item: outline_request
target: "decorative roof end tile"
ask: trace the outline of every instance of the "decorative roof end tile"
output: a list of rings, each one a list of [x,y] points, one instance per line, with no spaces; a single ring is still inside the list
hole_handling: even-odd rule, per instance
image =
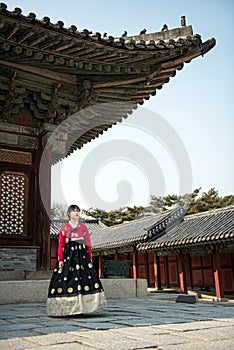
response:
[[[22,10],[20,8],[16,7],[12,12],[13,15],[20,16],[22,12]]]
[[[0,3],[0,10],[2,11],[6,11],[7,9],[7,5],[4,3]]]
[[[43,22],[47,25],[51,24],[50,23],[50,18],[46,16],[44,18],[43,16],[42,22]]]
[[[36,18],[36,14],[35,14],[31,12],[27,15],[27,19],[31,20],[29,21],[34,21]]]
[[[67,28],[67,29],[73,33],[76,33],[77,29],[78,28],[74,25],[72,25]]]
[[[81,29],[83,30],[79,30],[78,33],[83,36],[89,36],[90,32],[90,31],[86,29]]]
[[[56,21],[58,22],[54,25],[56,29],[57,28],[59,29],[63,28],[64,24],[64,22],[60,21]]]

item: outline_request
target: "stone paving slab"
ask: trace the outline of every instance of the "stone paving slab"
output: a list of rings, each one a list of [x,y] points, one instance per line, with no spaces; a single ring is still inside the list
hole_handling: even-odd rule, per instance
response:
[[[183,332],[183,336],[187,338],[200,340],[201,339],[204,341],[212,341],[225,340],[229,339],[234,341],[234,336],[233,327],[225,327],[221,329],[217,328],[198,329],[196,330]]]
[[[176,295],[165,295],[153,293],[144,298],[138,298],[122,300],[109,300],[107,309],[99,313],[67,317],[47,317],[45,304],[37,304],[5,305],[0,306],[0,349],[7,350],[71,350],[96,350],[134,350],[151,349],[172,350],[176,349],[181,350],[188,349],[204,350],[209,349],[213,350],[234,349],[234,302],[228,302],[214,303],[210,301],[187,305],[175,303]]]
[[[140,345],[142,349],[144,343],[144,347],[148,349],[147,345],[148,346],[154,346],[155,349],[162,348],[163,346],[167,346],[171,344],[177,344],[178,346],[181,344],[189,343],[191,341],[188,339],[176,336],[167,332],[158,331],[152,328],[140,327],[136,327],[138,328],[133,328],[121,329],[115,330],[115,331],[117,338],[124,337],[128,339],[134,339],[138,341],[138,348]]]
[[[207,329],[212,330],[213,328],[217,328],[219,329],[223,327],[227,328],[227,327],[231,326],[232,322],[226,324],[220,320],[208,320],[210,321],[195,322],[181,323],[166,325],[160,325],[159,328],[171,331],[182,332],[186,332]]]
[[[124,350],[128,349],[130,344],[132,349],[142,348],[144,341],[144,348],[150,348],[157,345],[153,338],[143,340],[142,337],[136,336],[131,335],[126,332],[122,332],[122,328],[115,330],[110,329],[110,330],[99,333],[91,331],[85,333],[85,338],[80,337],[80,333],[77,337],[77,340],[81,341],[87,344],[91,347],[96,349],[113,349]]]
[[[220,341],[214,341],[208,342],[200,341],[196,341],[184,344],[180,344],[180,345],[178,348],[177,345],[172,345],[169,347],[160,347],[160,349],[165,350],[232,350],[233,348],[233,341],[231,340],[224,340]]]

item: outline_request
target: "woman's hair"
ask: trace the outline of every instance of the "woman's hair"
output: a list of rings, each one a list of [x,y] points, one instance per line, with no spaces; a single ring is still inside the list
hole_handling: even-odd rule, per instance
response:
[[[67,213],[69,217],[69,213],[74,210],[77,209],[79,212],[80,210],[80,209],[78,205],[70,205],[68,208]]]

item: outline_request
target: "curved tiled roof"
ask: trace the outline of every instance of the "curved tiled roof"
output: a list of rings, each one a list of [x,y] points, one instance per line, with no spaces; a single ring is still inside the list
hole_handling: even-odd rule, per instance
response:
[[[177,28],[164,31],[123,38],[124,37],[102,36],[99,32],[94,33],[86,29],[79,31],[75,25],[65,28],[63,22],[51,23],[49,16],[38,20],[33,12],[25,16],[20,8],[9,11],[6,4],[0,3],[0,9],[1,31],[0,42],[1,47],[0,62],[2,72],[0,78],[0,120],[12,122],[28,108],[32,116],[30,121],[34,127],[45,125],[50,132],[68,118],[88,107],[93,107],[88,112],[78,115],[74,124],[77,128],[76,139],[69,144],[61,145],[59,153],[54,153],[52,161],[56,162],[82,146],[124,118],[146,100],[155,95],[157,89],[161,89],[185,64],[197,57],[206,53],[215,46],[215,39],[211,38],[203,43],[199,34],[193,34],[192,27],[184,24]],[[120,103],[117,107],[113,105],[114,101]],[[59,135],[58,144],[61,140],[62,130]]]
[[[44,29],[48,29],[55,32],[58,32],[63,35],[67,35],[71,37],[80,39],[83,38],[96,42],[119,48],[123,48],[127,50],[140,49],[152,50],[159,49],[169,49],[177,47],[196,45],[201,42],[200,35],[193,35],[191,26],[189,26],[185,32],[182,27],[187,27],[186,25],[182,26],[181,29],[163,31],[152,34],[145,34],[132,36],[120,37],[115,38],[115,37],[107,35],[103,36],[98,32],[93,33],[87,29],[78,30],[75,25],[70,25],[68,28],[64,27],[64,22],[59,20],[55,23],[51,22],[49,17],[46,16],[41,19],[36,19],[36,14],[31,12],[26,16],[22,14],[22,10],[17,7],[13,11],[9,11],[6,4],[0,2],[0,10],[4,15],[13,19],[17,19],[31,26],[38,26]],[[69,54],[76,51],[74,48],[74,42],[69,42],[71,44],[57,51],[63,51],[69,48]],[[27,35],[29,37],[33,37],[33,32]],[[42,38],[39,42],[39,43],[44,41]],[[94,56],[96,60],[98,58]],[[16,28],[15,32],[17,32]]]
[[[141,242],[147,241],[151,235],[154,229],[157,234],[162,232],[166,230],[174,224],[177,219],[181,220],[184,215],[184,211],[180,209],[176,208],[176,209],[165,211],[159,214],[155,214],[115,226],[105,228],[101,230],[96,234],[91,237],[92,245],[94,250],[128,246],[131,245],[133,246]],[[170,222],[167,218],[171,217]]]
[[[168,250],[176,248],[212,243],[216,243],[222,241],[234,241],[234,206],[213,210],[206,212],[186,216],[183,222],[171,229],[165,234],[156,238],[149,242],[140,244],[137,247],[138,250]]]
[[[51,220],[50,225],[50,237],[53,239],[58,239],[59,232],[62,226],[67,223],[67,220],[54,219],[56,220]],[[94,233],[103,228],[106,227],[104,224],[100,223],[98,219],[89,219],[85,220],[81,220],[87,227],[90,234],[91,237]]]
[[[206,244],[214,244],[222,242],[234,242],[234,206],[218,209],[191,215],[186,215],[185,210],[180,207],[157,214],[153,214],[142,218],[118,225],[110,227],[105,226],[96,220],[83,220],[90,232],[92,246],[94,251],[100,251],[117,248],[121,248],[129,246],[136,247],[138,251],[154,250],[158,251],[173,250],[183,247],[193,247]],[[66,220],[52,220],[50,233],[52,238],[57,238],[60,229],[63,224],[67,222]]]

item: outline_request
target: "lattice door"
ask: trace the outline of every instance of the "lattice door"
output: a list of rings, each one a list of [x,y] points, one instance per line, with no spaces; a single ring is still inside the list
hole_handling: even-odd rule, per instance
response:
[[[26,235],[26,226],[25,213],[27,205],[28,199],[28,178],[26,174],[17,172],[12,172],[6,171],[0,174],[0,234],[15,235]]]

